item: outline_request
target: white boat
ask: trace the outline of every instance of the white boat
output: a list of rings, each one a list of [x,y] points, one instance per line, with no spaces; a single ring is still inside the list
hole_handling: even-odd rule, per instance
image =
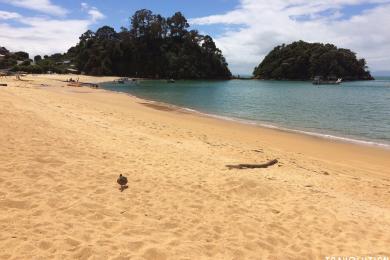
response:
[[[333,78],[329,78],[325,80],[320,76],[315,76],[312,83],[315,85],[337,85],[341,83],[342,83],[342,78],[338,78],[337,80]]]

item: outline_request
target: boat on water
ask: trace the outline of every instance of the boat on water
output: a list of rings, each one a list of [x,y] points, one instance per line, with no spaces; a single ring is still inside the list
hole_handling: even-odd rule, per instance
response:
[[[170,79],[166,81],[169,83],[175,83],[175,80],[174,79]]]
[[[329,77],[326,79],[320,76],[315,76],[312,83],[315,85],[338,85],[338,84],[342,83],[342,78]]]
[[[115,81],[115,82],[119,84],[124,84],[128,82],[129,82],[129,78],[120,78]]]

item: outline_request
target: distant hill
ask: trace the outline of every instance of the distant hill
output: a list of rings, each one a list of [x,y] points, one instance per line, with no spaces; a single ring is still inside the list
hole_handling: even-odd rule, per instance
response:
[[[344,78],[342,80],[371,80],[373,78],[367,68],[365,59],[357,59],[356,54],[348,49],[338,48],[334,45],[330,44],[314,43],[309,43],[302,41],[298,41],[287,45],[283,44],[274,48],[254,70],[253,74],[254,78],[263,79],[292,80],[310,80],[316,76]]]
[[[5,47],[0,47],[0,70],[22,71],[29,73],[46,73],[50,72],[59,73],[65,73],[74,68],[74,64],[72,64],[68,61],[65,60],[69,57],[65,54],[56,53],[50,56],[45,55],[43,59],[40,55],[35,56],[34,59],[30,59],[29,54],[23,51],[13,52],[8,51]]]

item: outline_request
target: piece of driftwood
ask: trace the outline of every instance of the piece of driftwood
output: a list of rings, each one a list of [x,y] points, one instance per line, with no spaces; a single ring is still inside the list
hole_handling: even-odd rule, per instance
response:
[[[278,161],[279,160],[275,159],[262,164],[247,164],[229,165],[225,165],[230,169],[247,169],[262,168],[266,168],[270,166],[274,165],[278,163]]]

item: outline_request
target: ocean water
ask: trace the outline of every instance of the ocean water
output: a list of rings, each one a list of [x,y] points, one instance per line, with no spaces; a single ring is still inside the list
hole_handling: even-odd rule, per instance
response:
[[[200,112],[235,120],[293,131],[298,131],[303,133],[354,142],[358,142],[375,145],[379,145],[390,148],[390,78],[379,78],[374,81],[345,82],[340,85],[327,85],[313,86],[311,82],[283,81],[238,80],[220,81],[196,81],[184,80],[171,84],[161,80],[144,80],[137,83],[122,84],[108,83],[102,85],[104,89],[128,93],[146,99],[163,102],[195,110]]]

